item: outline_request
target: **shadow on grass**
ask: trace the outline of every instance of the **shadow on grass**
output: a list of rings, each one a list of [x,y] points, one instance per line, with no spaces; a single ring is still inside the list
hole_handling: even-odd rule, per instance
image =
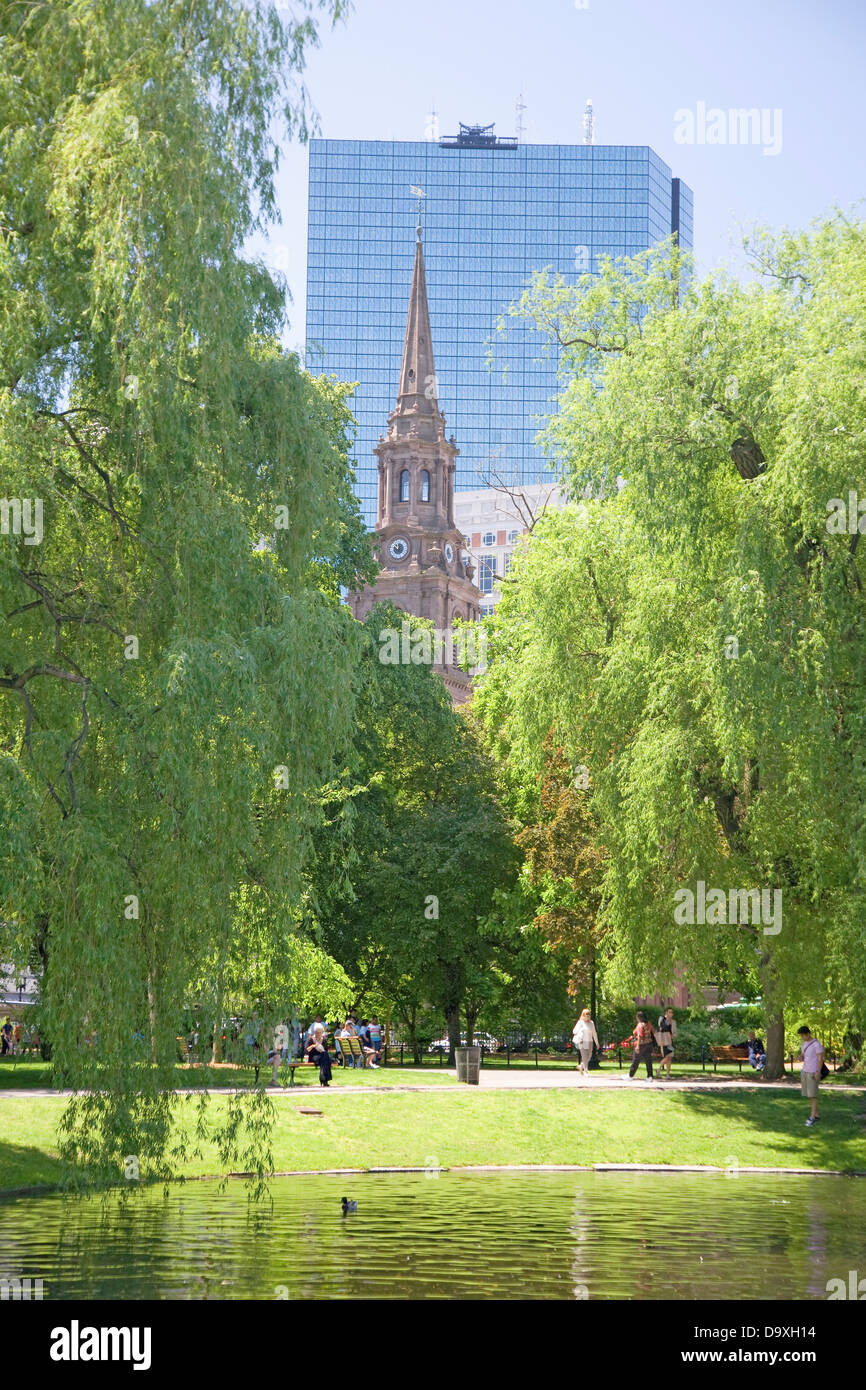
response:
[[[0,1191],[0,1199],[16,1195],[16,1189],[25,1189],[56,1186],[62,1179],[62,1165],[60,1159],[47,1153],[39,1147],[0,1140],[0,1173],[2,1177],[3,1187]]]
[[[809,1114],[809,1103],[793,1085],[790,1091],[710,1092],[671,1091],[667,1093],[694,1118],[714,1118],[730,1126],[731,1142],[736,1143],[737,1125],[753,1131],[756,1139],[779,1153],[779,1166],[833,1168],[866,1173],[866,1096],[837,1093],[823,1087],[819,1099],[820,1122],[814,1127],[806,1128],[805,1121]],[[742,1158],[743,1165],[748,1166],[748,1158]]]

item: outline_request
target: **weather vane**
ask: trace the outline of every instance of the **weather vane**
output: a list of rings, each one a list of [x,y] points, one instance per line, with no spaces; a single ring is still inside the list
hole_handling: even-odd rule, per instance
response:
[[[416,230],[419,241],[422,234],[421,214],[422,208],[422,200],[426,195],[424,191],[419,187],[414,185],[410,185],[410,191],[412,195],[417,197],[418,201],[417,215],[418,219]]]

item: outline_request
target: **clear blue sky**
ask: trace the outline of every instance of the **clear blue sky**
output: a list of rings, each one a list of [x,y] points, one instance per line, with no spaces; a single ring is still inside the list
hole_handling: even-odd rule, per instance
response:
[[[321,47],[311,55],[306,78],[324,137],[422,139],[428,112],[435,103],[442,135],[456,131],[458,122],[495,124],[499,134],[514,134],[516,99],[523,92],[525,140],[536,143],[581,143],[585,98],[594,99],[597,144],[648,144],[692,187],[695,197],[695,248],[700,270],[737,262],[739,228],[757,222],[802,228],[836,202],[848,209],[866,195],[864,92],[866,85],[866,3],[862,0],[683,0],[590,0],[584,10],[570,0],[357,0],[346,22],[321,32]],[[265,259],[286,273],[292,297],[290,344],[303,344],[306,241],[307,152],[298,145],[286,148],[278,180],[283,223],[273,229]],[[781,109],[781,153],[765,156],[760,144],[678,144],[674,138],[677,110],[697,111],[700,101],[708,108]]]

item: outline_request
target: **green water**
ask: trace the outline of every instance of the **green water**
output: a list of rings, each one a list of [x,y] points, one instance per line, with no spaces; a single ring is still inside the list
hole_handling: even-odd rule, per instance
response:
[[[269,1204],[250,1207],[243,1184],[199,1183],[137,1192],[125,1206],[117,1198],[69,1201],[55,1195],[0,1202],[0,1276],[43,1278],[44,1298],[133,1299],[489,1298],[580,1299],[825,1299],[827,1280],[866,1270],[866,1180],[824,1177],[611,1173],[440,1174],[437,1178],[420,1174],[275,1179]],[[343,1217],[339,1200],[344,1193],[358,1202],[358,1212]]]

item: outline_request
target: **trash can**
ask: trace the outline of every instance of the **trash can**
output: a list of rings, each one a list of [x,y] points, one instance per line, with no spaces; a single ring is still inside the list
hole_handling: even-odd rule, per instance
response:
[[[481,1050],[480,1046],[466,1046],[455,1049],[455,1055],[457,1071],[457,1081],[471,1085],[479,1085]]]

